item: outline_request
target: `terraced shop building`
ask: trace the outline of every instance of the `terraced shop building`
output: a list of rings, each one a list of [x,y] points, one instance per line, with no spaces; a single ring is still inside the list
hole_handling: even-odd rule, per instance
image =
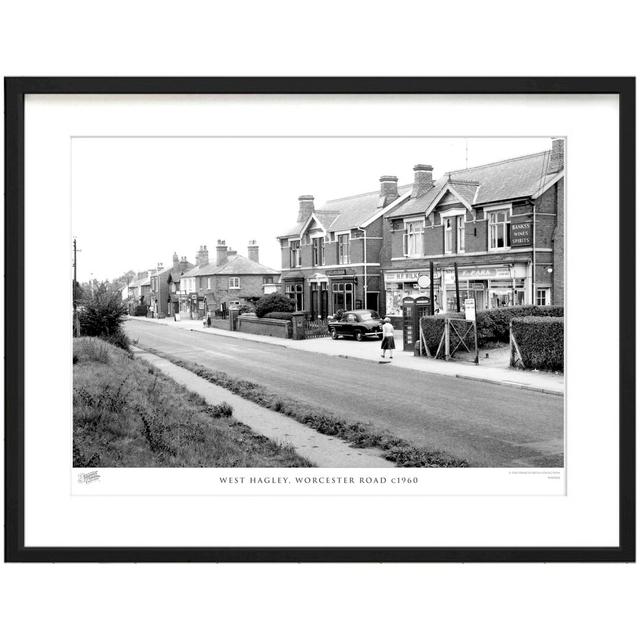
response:
[[[278,237],[281,249],[282,279],[285,294],[294,299],[297,311],[306,311],[312,317],[325,318],[339,310],[371,309],[384,313],[384,303],[381,273],[381,252],[383,248],[383,215],[390,213],[410,196],[410,187],[398,187],[396,176],[382,176],[380,180],[380,190],[331,200],[316,210],[313,195],[299,196],[299,207],[296,225]]]
[[[564,304],[564,139],[553,139],[551,150],[471,168],[446,173],[434,181],[431,165],[416,165],[414,183],[409,198],[384,215],[383,285],[387,314],[395,319],[394,324],[399,325],[402,312],[402,300],[406,297],[429,296],[429,266],[434,262],[434,288],[436,309],[451,311],[456,309],[455,268],[457,264],[460,298],[475,298],[478,310],[510,305],[537,304]]]

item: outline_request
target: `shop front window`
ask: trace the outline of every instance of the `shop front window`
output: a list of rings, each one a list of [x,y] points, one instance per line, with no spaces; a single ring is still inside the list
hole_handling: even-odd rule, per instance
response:
[[[509,210],[506,209],[498,211],[489,212],[489,249],[496,249],[510,248],[510,231],[511,225],[508,219],[509,215]]]

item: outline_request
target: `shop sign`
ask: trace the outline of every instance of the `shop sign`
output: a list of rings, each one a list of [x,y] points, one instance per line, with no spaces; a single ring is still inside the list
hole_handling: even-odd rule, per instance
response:
[[[418,286],[421,288],[425,288],[425,289],[429,287],[431,283],[431,280],[429,276],[425,275],[420,275],[418,279]]]
[[[417,281],[421,276],[426,277],[422,273],[418,271],[419,272],[397,272],[385,273],[385,280],[390,281]]]
[[[513,223],[512,221],[511,228],[511,247],[524,246],[531,246],[532,242],[532,222],[523,222]]]
[[[328,276],[332,276],[347,275],[347,273],[346,269],[330,269],[332,270],[327,270],[326,273]],[[317,276],[319,274],[316,274],[316,278]]]
[[[460,280],[467,280],[471,279],[476,280],[512,278],[509,267],[495,267],[493,268],[458,268],[458,276]],[[454,271],[447,271],[445,274],[445,283],[450,284],[455,283],[455,275]]]
[[[476,315],[475,298],[464,299],[465,320],[475,322],[476,320]]]

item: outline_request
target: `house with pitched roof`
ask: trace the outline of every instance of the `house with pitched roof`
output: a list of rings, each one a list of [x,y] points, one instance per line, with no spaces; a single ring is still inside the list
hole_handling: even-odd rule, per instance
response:
[[[443,311],[456,310],[455,274],[456,268],[460,299],[475,298],[477,310],[510,305],[535,304],[564,304],[564,139],[553,139],[551,150],[471,168],[447,172],[437,180],[433,180],[433,168],[429,165],[416,165],[414,183],[408,199],[384,215],[382,266],[386,314],[392,316],[398,327],[402,313],[402,300],[407,297],[429,296],[430,288],[425,277],[430,275],[430,263],[434,264],[435,305]]]
[[[252,303],[266,293],[272,292],[280,280],[280,272],[259,262],[259,245],[253,240],[248,244],[246,257],[231,249],[224,240],[217,240],[215,263],[209,263],[209,255],[206,245],[201,246],[196,258],[196,267],[182,274],[180,296],[181,300],[180,308],[186,317],[197,318],[205,317],[209,313],[224,313],[231,306],[247,302]]]
[[[299,206],[296,224],[278,237],[281,249],[282,279],[285,293],[295,301],[296,310],[309,312],[309,316],[326,318],[339,310],[370,309],[381,311],[384,303],[382,296],[381,253],[383,249],[383,219],[409,198],[411,191],[410,187],[398,187],[396,176],[381,176],[379,190],[330,200],[316,210],[313,195],[299,196]]]
[[[164,268],[163,264],[159,262],[155,271],[152,271],[150,279],[150,298],[151,310],[154,316],[158,318],[172,317],[179,313],[179,294],[181,276],[195,266],[184,257],[180,258],[174,251],[172,266],[168,268]]]

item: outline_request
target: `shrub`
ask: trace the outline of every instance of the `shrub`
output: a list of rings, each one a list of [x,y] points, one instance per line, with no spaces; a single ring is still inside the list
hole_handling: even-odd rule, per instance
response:
[[[119,331],[127,310],[121,299],[120,293],[109,289],[103,282],[93,290],[85,294],[78,312],[81,334],[85,336],[108,337]]]
[[[522,358],[522,364],[525,368],[558,371],[564,371],[564,318],[558,317],[524,317],[513,319],[511,328]],[[511,349],[511,366],[515,366],[516,350],[512,344]]]
[[[148,305],[144,304],[139,304],[141,305],[136,306],[134,310],[134,316],[147,316],[148,310],[149,309]]]
[[[479,311],[477,313],[477,319],[478,341],[479,345],[484,345],[491,342],[499,342],[508,343],[509,339],[509,328],[512,319],[520,317],[536,316],[551,317],[560,317],[564,316],[564,306],[550,306],[524,305],[522,306],[511,306]]]
[[[113,345],[126,351],[130,351],[130,340],[126,334],[120,329],[112,334],[103,338],[104,340]]]
[[[291,298],[279,293],[273,293],[264,296],[259,299],[256,304],[255,311],[257,317],[264,317],[267,313],[274,312],[293,312],[295,309],[295,303]]]
[[[255,306],[252,304],[248,302],[243,302],[239,307],[239,314],[242,315],[242,314],[255,313]]]

